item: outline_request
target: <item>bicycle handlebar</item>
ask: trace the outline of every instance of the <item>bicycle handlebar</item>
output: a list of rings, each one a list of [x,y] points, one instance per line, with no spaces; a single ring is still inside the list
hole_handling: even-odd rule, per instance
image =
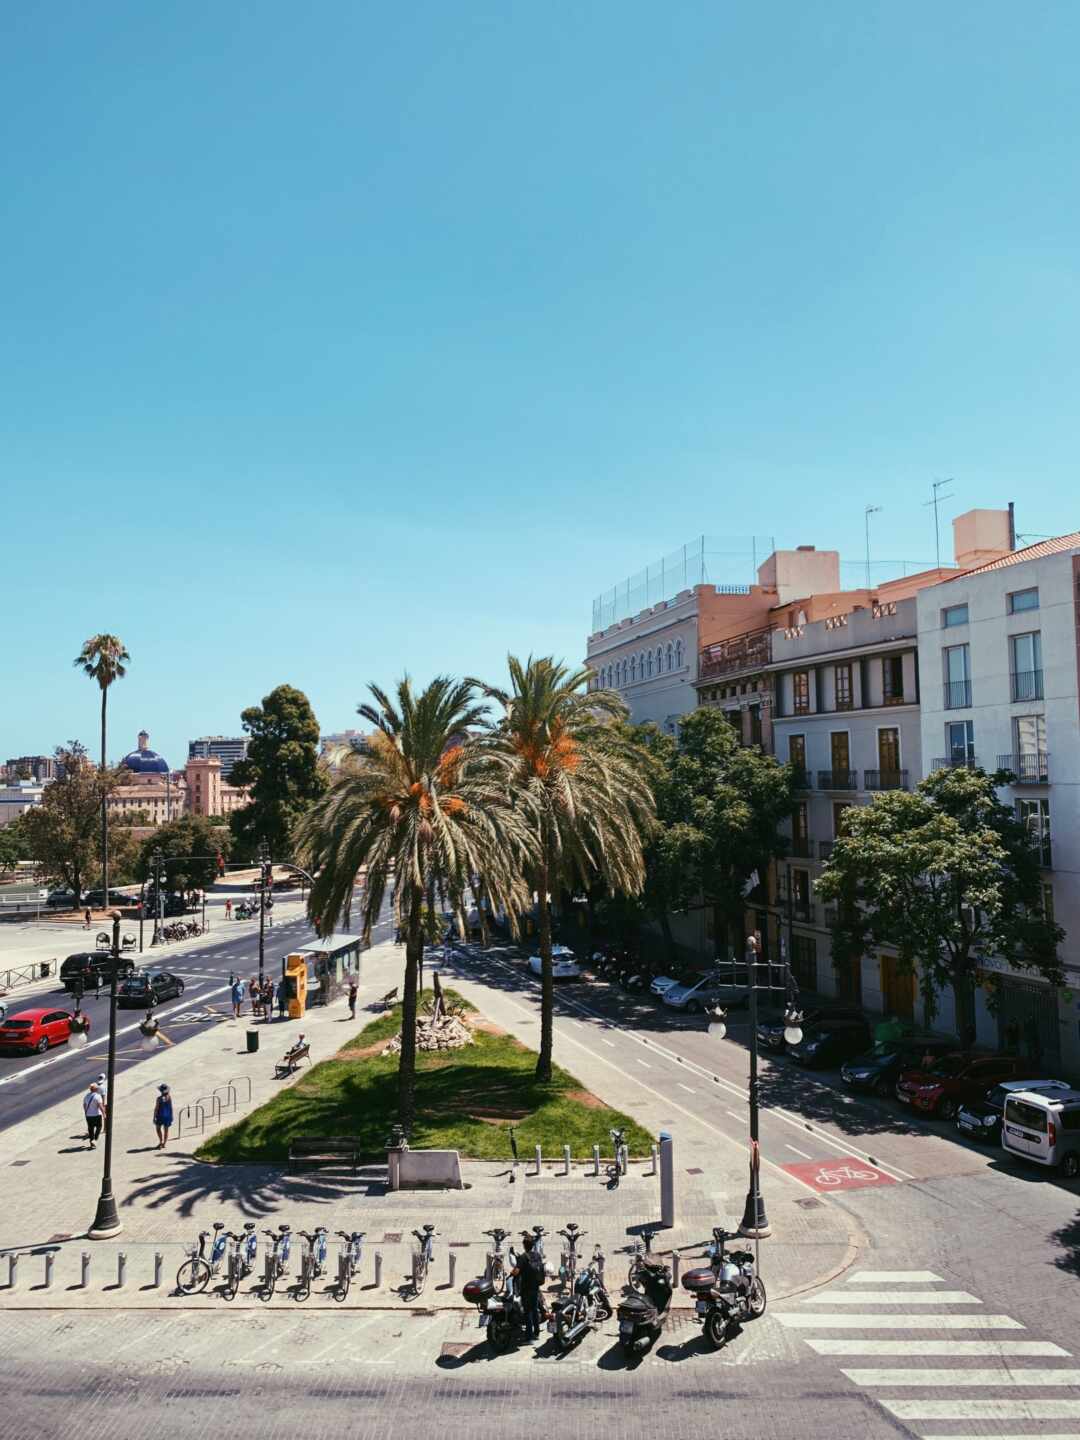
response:
[[[576,1227],[572,1230],[561,1230],[557,1233],[568,1239],[571,1243],[575,1243],[583,1238],[588,1232],[580,1231]]]
[[[341,1231],[336,1232],[336,1234],[341,1238],[349,1242],[364,1239],[365,1232],[354,1232],[350,1233]]]

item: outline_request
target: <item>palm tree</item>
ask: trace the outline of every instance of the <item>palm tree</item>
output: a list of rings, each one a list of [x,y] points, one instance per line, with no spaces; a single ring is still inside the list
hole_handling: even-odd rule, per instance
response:
[[[103,783],[107,766],[107,694],[112,684],[126,675],[126,664],[131,658],[122,641],[115,635],[103,633],[92,636],[87,640],[73,663],[100,686],[101,698],[101,770]],[[104,904],[108,906],[108,854],[107,793],[103,787],[102,800],[102,883]]]
[[[589,669],[570,670],[550,657],[522,661],[509,656],[510,691],[486,690],[505,711],[491,738],[504,757],[513,791],[534,827],[536,860],[529,877],[537,899],[542,977],[541,1045],[536,1071],[539,1080],[548,1081],[552,1074],[553,1006],[551,896],[578,883],[588,885],[598,877],[615,893],[638,894],[645,880],[642,834],[652,825],[656,806],[640,752],[623,724],[627,708],[613,690],[587,690],[592,673]]]
[[[361,930],[368,940],[388,887],[392,885],[395,920],[406,938],[397,1119],[407,1134],[412,1128],[415,1106],[417,980],[423,953],[429,899],[436,893],[463,916],[467,888],[483,890],[514,924],[528,897],[523,878],[532,832],[521,811],[511,803],[500,758],[487,752],[477,728],[487,713],[472,684],[439,677],[417,696],[407,676],[398,684],[394,700],[375,685],[369,688],[376,703],[360,705],[358,713],[375,726],[368,753],[349,756],[330,790],[318,800],[300,825],[298,843],[315,878],[308,909],[321,932],[327,932],[351,895],[361,869],[366,870],[361,907]]]

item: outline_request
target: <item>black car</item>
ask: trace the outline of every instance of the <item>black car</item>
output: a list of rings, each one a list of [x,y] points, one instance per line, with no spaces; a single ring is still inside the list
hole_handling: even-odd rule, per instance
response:
[[[870,1028],[864,1020],[848,1021],[830,1020],[811,1025],[805,1029],[802,1041],[797,1046],[788,1046],[788,1053],[796,1063],[806,1068],[826,1068],[835,1066],[868,1048],[871,1042]]]
[[[184,915],[193,911],[195,907],[180,894],[162,894],[159,913],[158,897],[153,892],[145,896],[143,917],[151,919],[160,913],[162,918],[169,918]]]
[[[968,1138],[985,1143],[999,1143],[1006,1099],[1013,1093],[1029,1091],[1042,1094],[1067,1091],[1071,1088],[1063,1081],[1051,1079],[1034,1079],[1003,1082],[988,1089],[983,1100],[962,1103],[957,1113],[956,1122],[957,1130]]]
[[[46,903],[51,907],[72,909],[76,908],[79,902],[78,898],[73,890],[65,888],[50,890]]]
[[[117,1004],[122,1007],[133,1008],[148,1008],[161,1002],[181,996],[185,989],[183,980],[170,972],[153,969],[143,969],[133,973],[119,986]]]
[[[84,992],[96,988],[99,978],[103,986],[108,983],[111,972],[111,950],[90,951],[69,955],[61,964],[59,975],[62,987],[73,994],[77,988]],[[134,961],[122,956],[118,962],[118,976],[125,977],[134,970]]]
[[[107,905],[111,907],[122,907],[131,906],[135,901],[129,893],[110,888],[108,892],[108,900],[105,899],[105,892],[100,888],[86,893],[84,897],[84,903],[91,908],[102,908]]]
[[[923,1060],[928,1056],[935,1060],[955,1051],[955,1042],[932,1036],[906,1035],[900,1038],[882,1041],[873,1048],[846,1061],[841,1068],[841,1077],[845,1085],[853,1089],[868,1091],[882,1098],[893,1098],[896,1082],[903,1071],[923,1067]]]
[[[757,1032],[758,1042],[761,1047],[775,1053],[782,1053],[786,1047],[784,1037],[785,1023],[782,1010],[769,1013],[759,1021]],[[815,1025],[832,1021],[864,1022],[863,1012],[858,1007],[819,1007],[805,1011],[801,1027],[805,1030]]]

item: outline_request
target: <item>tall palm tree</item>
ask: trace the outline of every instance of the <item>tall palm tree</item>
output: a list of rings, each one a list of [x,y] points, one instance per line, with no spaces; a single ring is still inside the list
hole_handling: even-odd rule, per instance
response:
[[[103,783],[107,764],[107,701],[108,691],[112,684],[126,675],[126,664],[131,658],[122,641],[115,635],[104,633],[89,637],[73,663],[100,686],[101,698],[101,769]],[[103,902],[108,905],[108,848],[107,793],[103,788],[101,825],[102,871]]]
[[[614,893],[638,894],[645,878],[642,836],[652,825],[656,807],[641,753],[620,721],[626,720],[626,706],[612,690],[588,690],[590,669],[571,670],[551,657],[520,659],[509,656],[510,690],[486,690],[504,709],[490,739],[505,759],[512,792],[534,827],[536,859],[529,877],[536,892],[542,975],[541,1042],[536,1074],[544,1082],[552,1077],[553,1003],[551,897],[580,882],[586,885],[600,877]]]
[[[350,896],[362,867],[365,871],[360,927],[368,940],[388,887],[392,885],[395,920],[407,939],[397,1108],[399,1122],[409,1134],[415,1109],[417,979],[423,954],[425,913],[432,895],[438,894],[463,916],[467,889],[482,889],[513,923],[528,899],[523,877],[532,833],[521,809],[512,805],[499,757],[487,753],[477,729],[486,712],[473,684],[439,677],[417,696],[407,676],[398,685],[393,699],[377,686],[369,687],[376,703],[360,705],[358,713],[375,726],[368,753],[349,756],[331,789],[317,801],[300,826],[298,843],[315,878],[308,911],[325,933]]]

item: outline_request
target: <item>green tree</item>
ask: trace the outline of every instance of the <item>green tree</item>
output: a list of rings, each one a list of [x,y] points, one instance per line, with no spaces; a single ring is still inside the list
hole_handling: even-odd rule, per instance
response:
[[[346,758],[336,779],[300,824],[298,834],[303,862],[316,877],[307,908],[319,931],[326,934],[351,897],[362,871],[361,929],[368,939],[388,888],[392,885],[395,919],[405,936],[406,951],[397,1117],[408,1134],[414,1117],[417,982],[424,944],[424,922],[430,894],[437,894],[462,915],[467,887],[480,887],[514,922],[527,898],[521,877],[531,836],[522,811],[511,803],[499,758],[489,755],[473,731],[484,713],[471,684],[439,677],[417,696],[407,677],[398,684],[394,700],[375,685],[370,688],[376,705],[361,705],[359,713],[376,727],[368,752]]]
[[[22,820],[33,857],[39,863],[43,877],[73,890],[79,897],[93,866],[100,860],[100,816],[108,795],[122,778],[117,770],[99,770],[90,763],[85,747],[73,740],[67,747],[60,747],[53,753],[63,769],[62,775],[45,787],[41,803],[24,813]]]
[[[131,658],[120,638],[106,632],[89,637],[73,662],[74,666],[99,685],[101,704],[100,730],[101,752],[100,768],[103,774],[107,771],[107,704],[108,692],[114,682],[126,676],[126,664]],[[109,885],[108,848],[108,816],[105,796],[107,792],[103,790],[101,802],[101,832],[100,851],[103,893],[107,896]]]
[[[289,685],[280,685],[264,698],[261,704],[242,711],[242,725],[251,737],[246,758],[234,764],[229,783],[250,787],[251,802],[231,814],[230,821],[236,856],[246,861],[255,857],[261,841],[266,841],[275,857],[285,858],[290,855],[294,827],[303,814],[326,790],[327,778],[318,761],[319,725],[306,695]]]
[[[201,815],[184,815],[159,827],[154,834],[141,842],[138,868],[139,878],[151,872],[150,856],[158,849],[170,863],[166,868],[170,888],[182,892],[211,889],[217,877],[217,856],[228,859],[232,839],[230,831]]]
[[[0,827],[0,870],[13,869],[18,862],[34,859],[31,842],[26,826],[25,813],[6,825]]]
[[[627,709],[614,691],[586,689],[593,672],[587,669],[572,670],[550,657],[522,661],[509,656],[510,690],[486,689],[504,712],[491,732],[492,749],[502,757],[515,798],[533,826],[535,858],[527,875],[537,896],[539,947],[542,963],[541,1045],[535,1073],[546,1082],[552,1075],[554,989],[552,970],[551,902],[574,886],[590,887],[599,878],[611,894],[638,894],[645,880],[642,834],[652,826],[655,804],[641,750],[624,723]]]
[[[957,1035],[966,1041],[974,1022],[974,982],[982,962],[999,955],[1015,968],[1032,971],[1059,985],[1064,976],[1057,952],[1065,934],[1043,911],[1039,851],[1021,822],[997,797],[997,787],[1011,777],[957,767],[941,769],[918,784],[914,792],[889,792],[865,807],[852,807],[817,887],[822,898],[838,904],[838,923],[833,933],[834,956],[841,966],[879,944],[895,948],[901,971],[917,972],[930,1017],[936,1011],[936,998],[946,986],[954,991]]]

